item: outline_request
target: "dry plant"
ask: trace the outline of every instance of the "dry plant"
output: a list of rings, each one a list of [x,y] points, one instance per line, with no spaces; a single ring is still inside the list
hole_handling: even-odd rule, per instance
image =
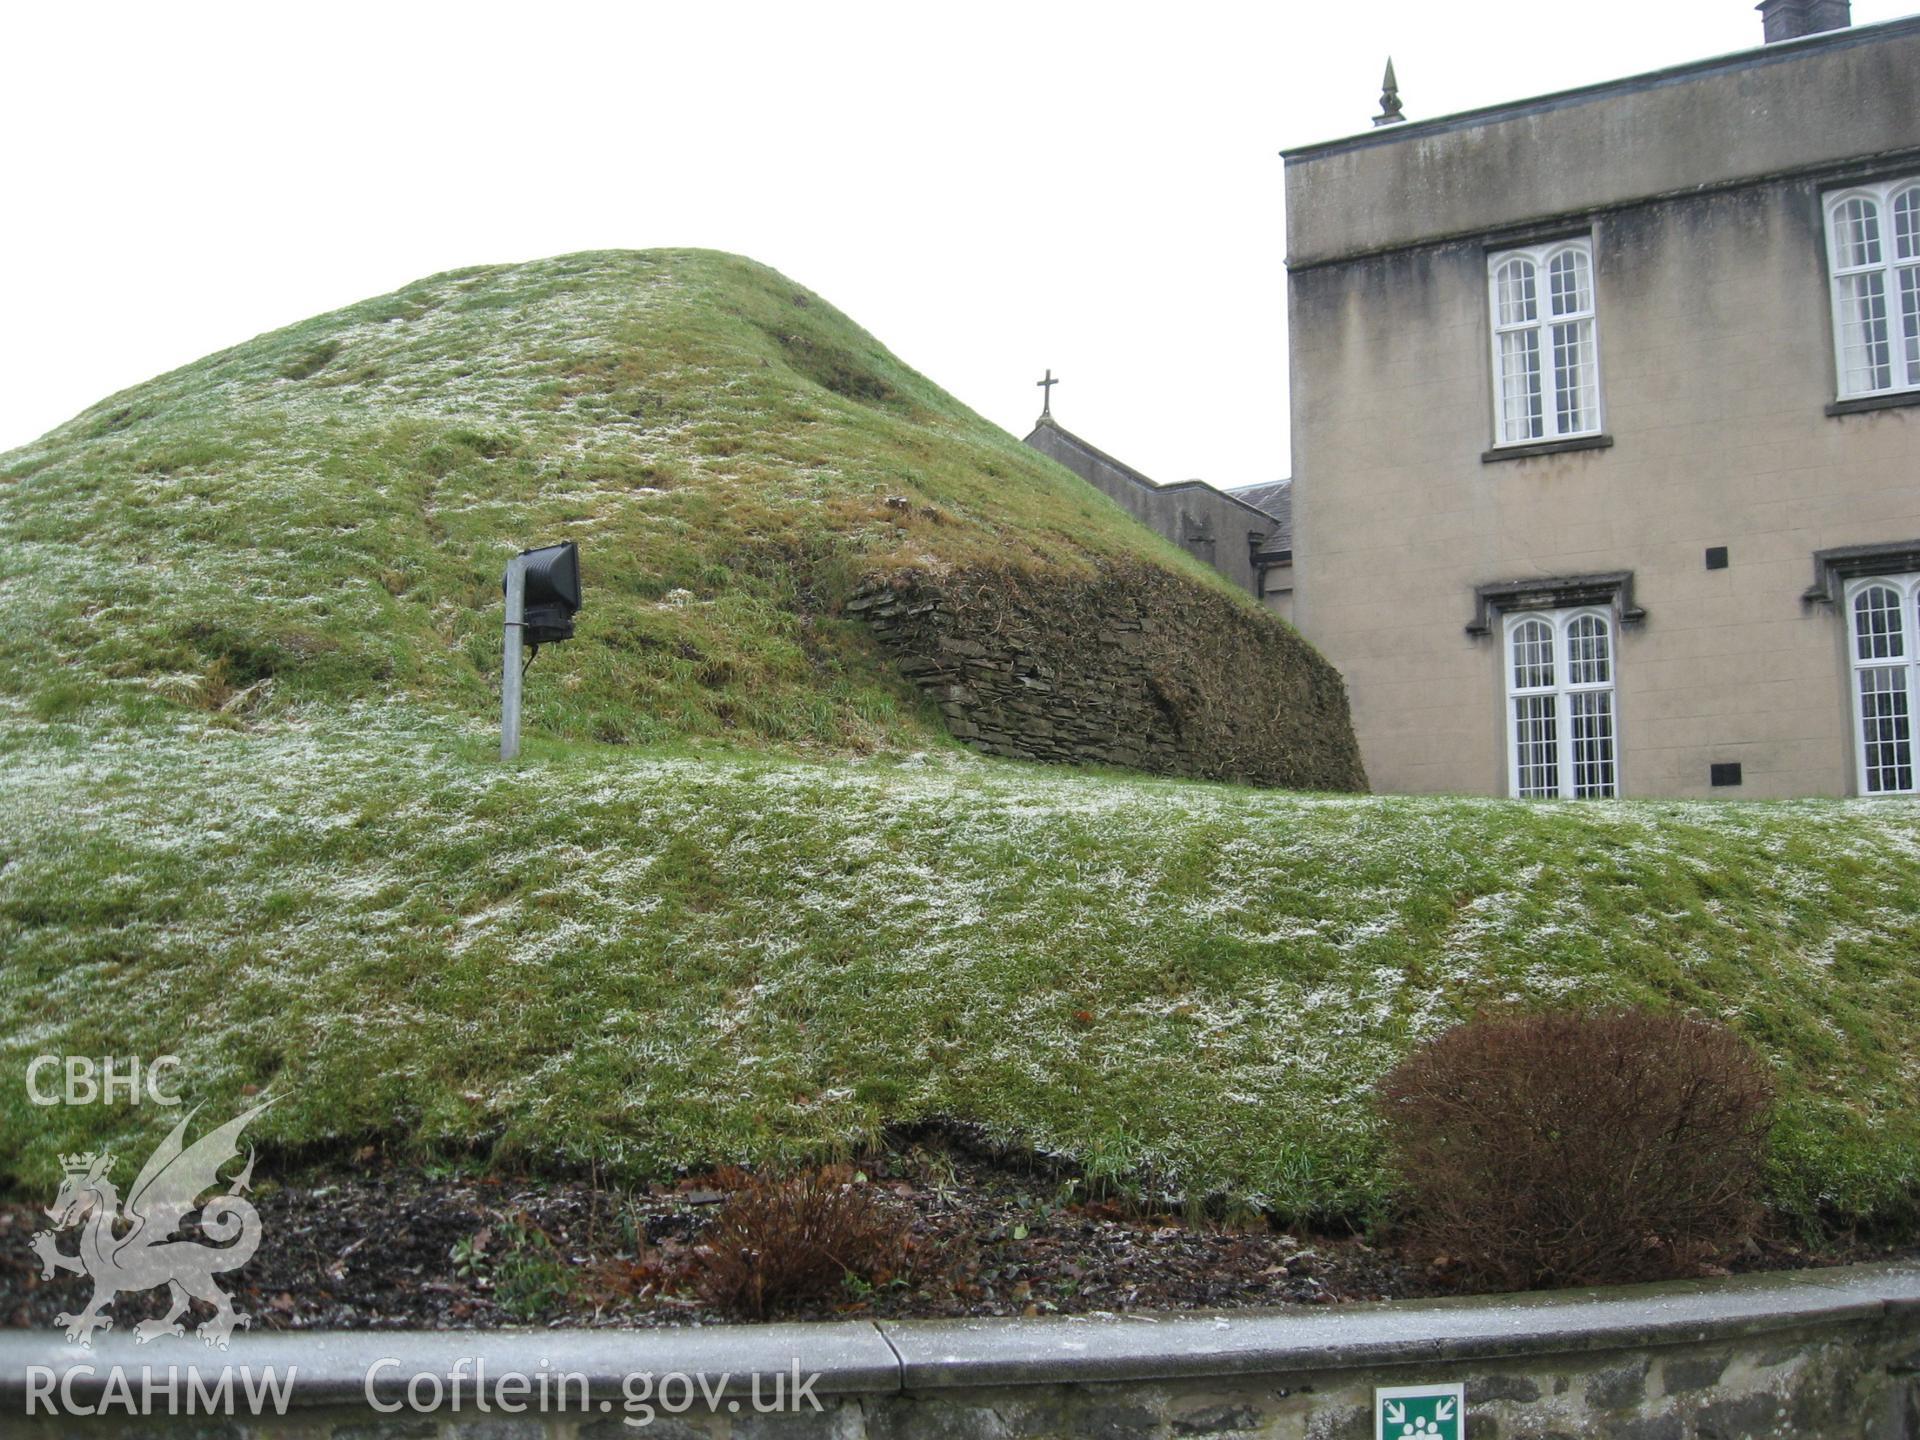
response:
[[[1688,1273],[1747,1237],[1759,1214],[1772,1086],[1765,1068],[1745,1041],[1723,1026],[1638,1009],[1481,1017],[1441,1034],[1405,1059],[1383,1082],[1378,1094],[1394,1165],[1412,1205],[1410,1228],[1415,1244],[1454,1258],[1479,1280],[1511,1287],[1622,1282]]]
[[[695,1275],[696,1286],[708,1301],[732,1314],[756,1319],[836,1297],[851,1280],[870,1287],[889,1283],[907,1263],[907,1221],[843,1167],[828,1167],[781,1177],[742,1176],[701,1237]]]

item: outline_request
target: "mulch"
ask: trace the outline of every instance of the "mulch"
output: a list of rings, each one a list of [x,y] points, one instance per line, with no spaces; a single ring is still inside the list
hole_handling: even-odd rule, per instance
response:
[[[729,1319],[699,1296],[696,1283],[700,1232],[724,1200],[728,1176],[695,1177],[630,1192],[584,1180],[447,1175],[384,1163],[371,1151],[254,1194],[265,1237],[249,1264],[221,1280],[258,1329],[486,1328],[520,1324],[630,1327],[708,1323]],[[1028,1166],[950,1146],[917,1144],[858,1162],[857,1174],[908,1226],[913,1262],[902,1277],[783,1312],[783,1318],[996,1316],[1317,1305],[1467,1293],[1471,1287],[1444,1257],[1416,1257],[1352,1234],[1283,1230],[1254,1214],[1236,1222],[1163,1213],[1088,1192],[1085,1182],[1041,1163]],[[66,1272],[44,1281],[30,1240],[47,1222],[38,1205],[0,1202],[0,1327],[43,1327],[86,1302],[91,1282]],[[1816,1253],[1776,1241],[1749,1249],[1737,1269],[1786,1268],[1916,1253],[1863,1242],[1833,1244]],[[112,1311],[121,1330],[166,1308],[163,1290],[120,1297]],[[71,1252],[77,1231],[66,1231],[59,1244]]]

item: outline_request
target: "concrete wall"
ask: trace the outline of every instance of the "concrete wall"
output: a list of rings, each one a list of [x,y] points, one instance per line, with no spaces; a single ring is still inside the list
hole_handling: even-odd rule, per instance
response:
[[[1841,796],[1855,788],[1843,619],[1831,605],[1804,603],[1819,549],[1920,539],[1920,409],[1827,414],[1836,391],[1820,194],[1829,185],[1864,175],[1920,173],[1920,23],[1899,22],[1553,104],[1289,157],[1290,308],[1298,586],[1294,622],[1346,676],[1367,770],[1380,791],[1506,792],[1505,715],[1499,635],[1469,638],[1477,585],[1530,578],[1628,570],[1646,620],[1621,632],[1617,674],[1624,795]],[[1593,235],[1602,398],[1610,448],[1484,460],[1493,438],[1487,251],[1572,230]],[[1741,762],[1742,789],[1710,789],[1710,763]],[[1728,547],[1728,568],[1706,569],[1708,546]],[[1750,172],[1773,164],[1802,168],[1767,178]]]
[[[1902,1440],[1920,1433],[1920,1274],[1910,1267],[1868,1267],[1612,1291],[1196,1316],[1112,1316],[1049,1320],[839,1323],[621,1331],[388,1334],[239,1333],[229,1354],[102,1335],[90,1354],[51,1332],[0,1334],[0,1433],[29,1440],[92,1435],[167,1440],[386,1440],[401,1437],[488,1440],[766,1440],[899,1440],[924,1436],[959,1440],[1152,1440],[1233,1436],[1280,1440],[1373,1440],[1374,1387],[1463,1383],[1470,1440],[1712,1440],[1789,1435],[1842,1440]],[[299,1373],[287,1413],[233,1421],[182,1417],[79,1419],[64,1409],[101,1404],[108,1371],[179,1368],[178,1391],[210,1388],[225,1365]],[[584,1377],[561,1414],[476,1412],[474,1376],[534,1375],[537,1368]],[[750,1377],[763,1377],[763,1401],[797,1368],[819,1408],[756,1415]],[[24,1413],[28,1370],[43,1371],[63,1413]],[[402,1408],[414,1376],[422,1404],[442,1396],[437,1412]],[[697,1401],[696,1376],[719,1388],[717,1406]],[[461,1411],[445,1406],[456,1374],[465,1377]],[[629,1388],[640,1373],[679,1388]],[[676,1398],[671,1411],[649,1408],[660,1393]]]
[[[1249,539],[1264,538],[1274,526],[1272,518],[1199,480],[1160,485],[1068,432],[1046,417],[1024,441],[1111,497],[1140,522],[1220,571],[1252,596],[1261,594]]]
[[[1287,564],[1268,567],[1265,571],[1261,596],[1262,603],[1281,618],[1292,624],[1294,617],[1294,588],[1293,565]]]
[[[1913,93],[1920,66],[1920,17],[1823,35],[1556,95],[1383,130],[1287,152],[1287,256],[1295,268],[1620,205],[1827,166],[1838,156],[1873,156],[1912,148],[1920,112]]]

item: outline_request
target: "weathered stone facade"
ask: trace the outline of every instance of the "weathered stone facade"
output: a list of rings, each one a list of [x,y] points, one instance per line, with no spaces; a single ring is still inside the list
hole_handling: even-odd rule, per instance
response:
[[[1634,587],[1595,607],[1613,619],[1619,793],[1631,797],[1775,798],[1864,793],[1844,594],[1815,576],[1827,551],[1920,543],[1920,389],[1864,400],[1838,398],[1827,200],[1860,185],[1920,175],[1920,18],[1821,35],[1560,95],[1393,127],[1288,154],[1287,203],[1297,625],[1347,679],[1368,773],[1382,791],[1510,794],[1516,790],[1504,624],[1524,614],[1511,603],[1487,625],[1479,598],[1503,586],[1616,572]],[[1493,255],[1573,239],[1591,249],[1600,432],[1547,444],[1502,443],[1489,274]]]
[[[940,705],[952,734],[982,751],[1032,760],[1116,765],[1166,774],[1307,789],[1351,791],[1366,788],[1342,683],[1332,668],[1287,625],[1189,579],[1143,566],[1082,578],[977,572],[942,575],[915,572],[872,582],[848,602],[848,612],[866,620],[907,674]]]

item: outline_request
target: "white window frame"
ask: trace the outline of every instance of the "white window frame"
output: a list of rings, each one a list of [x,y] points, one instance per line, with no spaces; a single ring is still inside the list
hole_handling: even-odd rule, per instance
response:
[[[1847,582],[1844,591],[1853,752],[1855,761],[1857,793],[1863,796],[1910,796],[1920,792],[1920,766],[1916,766],[1915,703],[1920,699],[1920,624],[1920,572],[1864,577]],[[1891,760],[1897,783],[1886,786],[1874,771],[1887,768],[1870,765],[1862,680],[1864,672],[1879,672],[1897,677],[1892,692],[1904,708],[1905,736],[1888,742],[1904,751],[1904,768],[1897,754]],[[1899,654],[1862,656],[1856,602],[1864,592],[1877,588],[1892,590],[1898,598],[1901,621]],[[1897,784],[1901,767],[1906,771],[1906,786]]]
[[[1920,175],[1874,185],[1849,187],[1826,195],[1823,207],[1837,398],[1847,400],[1920,391]],[[1851,382],[1846,343],[1852,322],[1844,291],[1850,281],[1876,279],[1880,282],[1881,321],[1887,353],[1888,383],[1881,385]],[[1839,232],[1842,210],[1856,201],[1872,208],[1878,256],[1853,265],[1841,263],[1848,257]],[[1896,204],[1912,214],[1903,255],[1895,224]]]
[[[1488,255],[1487,283],[1492,391],[1493,449],[1533,445],[1604,434],[1605,421],[1597,308],[1597,273],[1591,236],[1581,236],[1539,245],[1502,250]],[[1521,417],[1529,434],[1514,434],[1510,425],[1502,354],[1505,337],[1532,334],[1539,379],[1540,434],[1531,434],[1531,414]],[[1554,331],[1558,326],[1585,326],[1585,356],[1591,375],[1591,405],[1582,425],[1563,423],[1556,400],[1560,392],[1561,367],[1555,360]],[[1502,321],[1500,274],[1503,267],[1519,259],[1534,266],[1534,317],[1530,320]],[[1558,314],[1552,312],[1550,277],[1553,262],[1565,255],[1577,254],[1586,265],[1587,305]]]
[[[1517,799],[1617,798],[1622,794],[1621,729],[1618,683],[1620,626],[1608,607],[1579,606],[1555,610],[1520,610],[1504,616],[1501,655],[1507,743],[1508,795]],[[1556,783],[1553,795],[1527,792],[1522,783],[1518,700],[1548,698],[1553,700]],[[1582,793],[1574,730],[1574,697],[1604,693],[1608,697],[1606,708],[1611,727],[1610,750],[1605,760],[1611,775],[1605,786]],[[1598,620],[1606,637],[1606,672],[1604,680],[1572,680],[1570,635],[1575,624],[1584,619]],[[1531,625],[1545,625],[1552,640],[1552,673],[1550,685],[1518,685],[1516,640]]]

